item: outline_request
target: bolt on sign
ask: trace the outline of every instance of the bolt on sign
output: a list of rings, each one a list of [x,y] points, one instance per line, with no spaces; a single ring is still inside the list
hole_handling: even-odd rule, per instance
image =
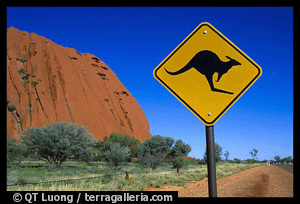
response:
[[[190,34],[155,68],[153,73],[155,78],[180,101],[206,125],[210,126],[214,125],[217,121],[246,91],[262,74],[262,70],[259,65],[255,63],[252,59],[209,23],[202,23]]]

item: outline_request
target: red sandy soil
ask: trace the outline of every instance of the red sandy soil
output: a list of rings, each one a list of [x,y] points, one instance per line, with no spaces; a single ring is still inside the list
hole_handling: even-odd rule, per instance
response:
[[[267,165],[263,165],[258,167],[247,169],[231,176],[220,178],[217,179],[217,196],[220,197],[293,197],[293,173],[273,165],[269,166]],[[146,190],[153,191],[178,191],[178,197],[208,197],[208,185],[207,178],[200,181],[192,182],[188,182],[186,187],[182,187],[167,185],[159,189],[151,187]]]

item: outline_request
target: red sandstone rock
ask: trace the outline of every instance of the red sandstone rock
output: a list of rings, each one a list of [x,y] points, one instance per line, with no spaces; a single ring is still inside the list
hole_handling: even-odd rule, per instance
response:
[[[184,157],[185,159],[193,161],[196,159],[191,157],[185,156]]]
[[[116,75],[105,63],[94,55],[87,53],[78,53],[75,49],[61,46],[56,44],[50,40],[36,34],[20,31],[16,28],[10,27],[7,31],[7,100],[9,100],[9,105],[13,105],[17,108],[12,113],[7,110],[7,132],[8,136],[19,138],[19,134],[29,126],[43,126],[50,122],[59,121],[73,122],[79,125],[86,126],[89,132],[95,136],[95,139],[101,139],[113,132],[130,135],[141,140],[142,142],[151,137],[148,122],[144,113],[137,102],[116,76]]]

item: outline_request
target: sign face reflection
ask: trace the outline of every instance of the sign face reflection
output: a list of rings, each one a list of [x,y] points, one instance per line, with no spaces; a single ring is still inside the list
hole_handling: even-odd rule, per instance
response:
[[[214,125],[219,118],[229,109],[262,74],[261,68],[249,57],[221,33],[209,23],[201,23],[195,30],[166,57],[155,69],[153,73],[155,78],[180,101],[206,125],[209,126]]]

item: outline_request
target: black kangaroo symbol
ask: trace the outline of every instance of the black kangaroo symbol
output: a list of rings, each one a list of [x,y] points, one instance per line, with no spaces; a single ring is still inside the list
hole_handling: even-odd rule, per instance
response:
[[[204,50],[197,53],[184,67],[177,71],[173,72],[168,71],[165,67],[166,72],[171,75],[177,75],[185,72],[192,68],[194,68],[199,72],[205,76],[210,86],[211,90],[211,91],[229,94],[234,94],[231,92],[215,88],[213,82],[213,77],[214,73],[218,72],[218,77],[216,81],[217,83],[225,73],[227,73],[233,66],[242,65],[239,62],[227,56],[226,57],[230,60],[226,62],[221,61],[217,55],[213,52],[208,50]]]

